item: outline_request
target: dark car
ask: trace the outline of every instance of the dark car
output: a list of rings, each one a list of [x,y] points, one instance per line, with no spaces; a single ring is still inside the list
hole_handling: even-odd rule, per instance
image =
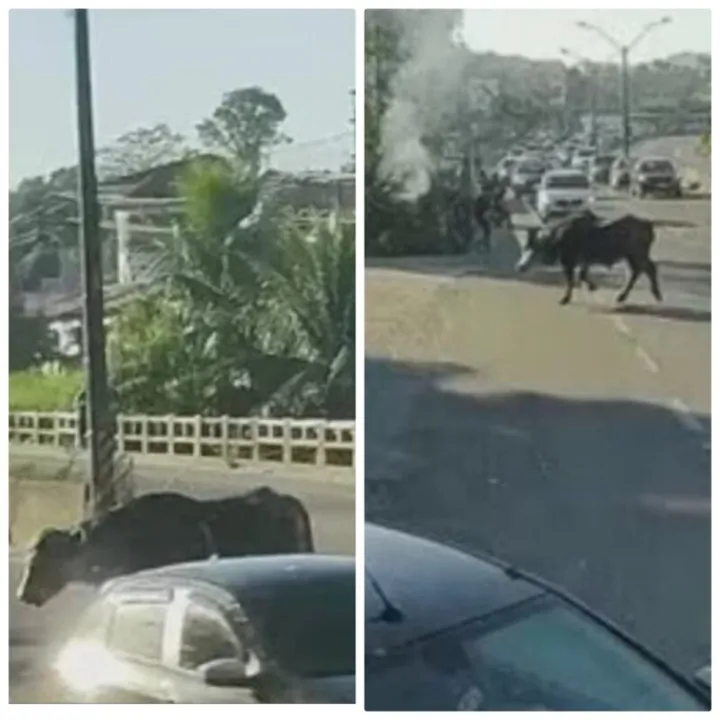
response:
[[[682,193],[680,180],[673,164],[669,159],[661,158],[646,158],[638,160],[632,169],[630,185],[632,194],[639,197],[662,194],[667,196],[680,197]]]
[[[496,561],[390,529],[368,524],[365,531],[365,707],[372,711],[420,711],[477,710],[500,711],[555,710],[593,711],[688,710],[710,710],[709,672],[702,682],[686,678],[597,614],[564,593],[531,576]]]
[[[602,154],[594,157],[590,165],[589,172],[589,178],[592,183],[609,185],[610,177],[610,170],[617,156],[610,154]]]
[[[300,554],[211,560],[176,565],[127,576],[108,583],[81,619],[78,628],[59,654],[54,666],[64,697],[76,703],[177,703],[181,704],[282,703],[355,703],[355,565],[353,557]]]
[[[520,159],[514,167],[511,177],[511,187],[513,192],[516,197],[520,197],[525,194],[532,194],[541,181],[546,169],[545,164],[539,158],[533,157],[525,157]]]

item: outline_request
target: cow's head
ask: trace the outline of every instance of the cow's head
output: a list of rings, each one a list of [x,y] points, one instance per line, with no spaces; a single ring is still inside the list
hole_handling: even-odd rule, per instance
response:
[[[83,534],[80,529],[70,530],[61,530],[50,528],[42,532],[30,551],[21,581],[17,591],[17,596],[22,602],[39,607],[45,604],[62,590],[65,586],[79,575],[80,559],[82,554]]]
[[[525,272],[534,264],[551,265],[556,263],[558,259],[558,248],[555,242],[553,242],[553,234],[552,230],[545,228],[532,228],[528,230],[527,239],[525,246],[516,267],[519,272]]]

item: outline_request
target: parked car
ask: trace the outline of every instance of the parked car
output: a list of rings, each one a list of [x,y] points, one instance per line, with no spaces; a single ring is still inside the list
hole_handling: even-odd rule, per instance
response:
[[[589,178],[592,183],[603,184],[608,185],[610,178],[610,171],[615,159],[615,155],[609,154],[601,154],[595,156],[590,163],[589,172]]]
[[[475,710],[500,711],[617,711],[710,710],[710,677],[707,667],[695,678],[687,678],[604,618],[564,592],[539,579],[496,560],[369,523],[365,530],[365,709],[372,711],[430,711]]]
[[[545,167],[543,163],[540,159],[526,156],[520,159],[514,169],[511,178],[511,187],[516,197],[532,193],[540,182],[545,171]]]
[[[280,703],[355,703],[355,566],[353,557],[301,554],[208,560],[145,571],[109,582],[80,620],[78,627],[57,658],[55,668],[64,696],[74,703],[177,703],[181,704]]]
[[[536,206],[538,213],[543,221],[556,217],[560,217],[581,211],[589,206],[594,200],[590,183],[587,176],[581,172],[576,170],[563,169],[549,171],[543,177],[538,189]]]
[[[680,180],[673,164],[668,158],[642,158],[633,166],[630,180],[631,194],[640,197],[647,195],[654,195],[663,194],[667,196],[681,197],[682,193]]]
[[[575,150],[571,162],[571,168],[579,170],[586,171],[596,152],[595,148],[587,146],[581,147]]]
[[[517,163],[517,158],[510,156],[505,156],[498,164],[496,170],[499,177],[503,180],[509,180],[512,174],[513,169]]]
[[[610,186],[614,189],[621,189],[629,187],[630,181],[630,175],[631,161],[623,156],[619,156],[615,160],[612,165],[610,170],[609,181]]]

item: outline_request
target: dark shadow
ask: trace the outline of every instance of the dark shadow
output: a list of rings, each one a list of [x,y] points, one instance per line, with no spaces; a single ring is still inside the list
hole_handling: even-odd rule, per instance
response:
[[[659,219],[653,219],[653,226],[656,228],[691,229],[698,227],[697,223],[681,220]]]
[[[711,274],[711,263],[694,262],[670,260],[662,260],[657,263],[661,269],[664,268],[687,271]]]
[[[711,322],[711,311],[685,307],[673,307],[665,305],[645,306],[627,304],[608,309],[604,309],[606,313],[639,316],[654,317],[663,319],[693,322]]]
[[[388,436],[366,434],[366,467],[382,465],[383,454],[404,459],[389,472],[366,476],[366,519],[492,554],[556,582],[611,618],[678,667],[689,672],[708,662],[710,639],[710,456],[704,444],[710,437],[710,416],[696,415],[702,432],[689,430],[668,406],[625,399],[571,398],[531,392],[496,393],[489,380],[467,378],[468,368],[457,368],[441,378],[436,367],[366,357],[366,374],[373,377],[373,391],[366,394],[365,428],[392,427]],[[405,393],[406,381],[415,386],[410,400]],[[523,349],[532,358],[532,346]],[[387,418],[397,415],[395,426]]]

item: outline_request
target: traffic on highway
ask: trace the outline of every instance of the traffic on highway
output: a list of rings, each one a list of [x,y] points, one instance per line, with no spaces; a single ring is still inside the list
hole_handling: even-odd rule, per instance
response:
[[[366,265],[366,586],[365,703],[371,710],[710,710],[710,433],[710,235],[709,167],[698,132],[631,134],[628,114],[613,133],[598,124],[594,108],[589,124],[570,126],[562,113],[501,145],[469,132],[464,158],[458,151],[458,207],[472,195],[473,222],[463,215],[455,231],[468,239],[443,255],[384,259],[381,255]],[[482,106],[486,124],[494,119],[492,107]]]

